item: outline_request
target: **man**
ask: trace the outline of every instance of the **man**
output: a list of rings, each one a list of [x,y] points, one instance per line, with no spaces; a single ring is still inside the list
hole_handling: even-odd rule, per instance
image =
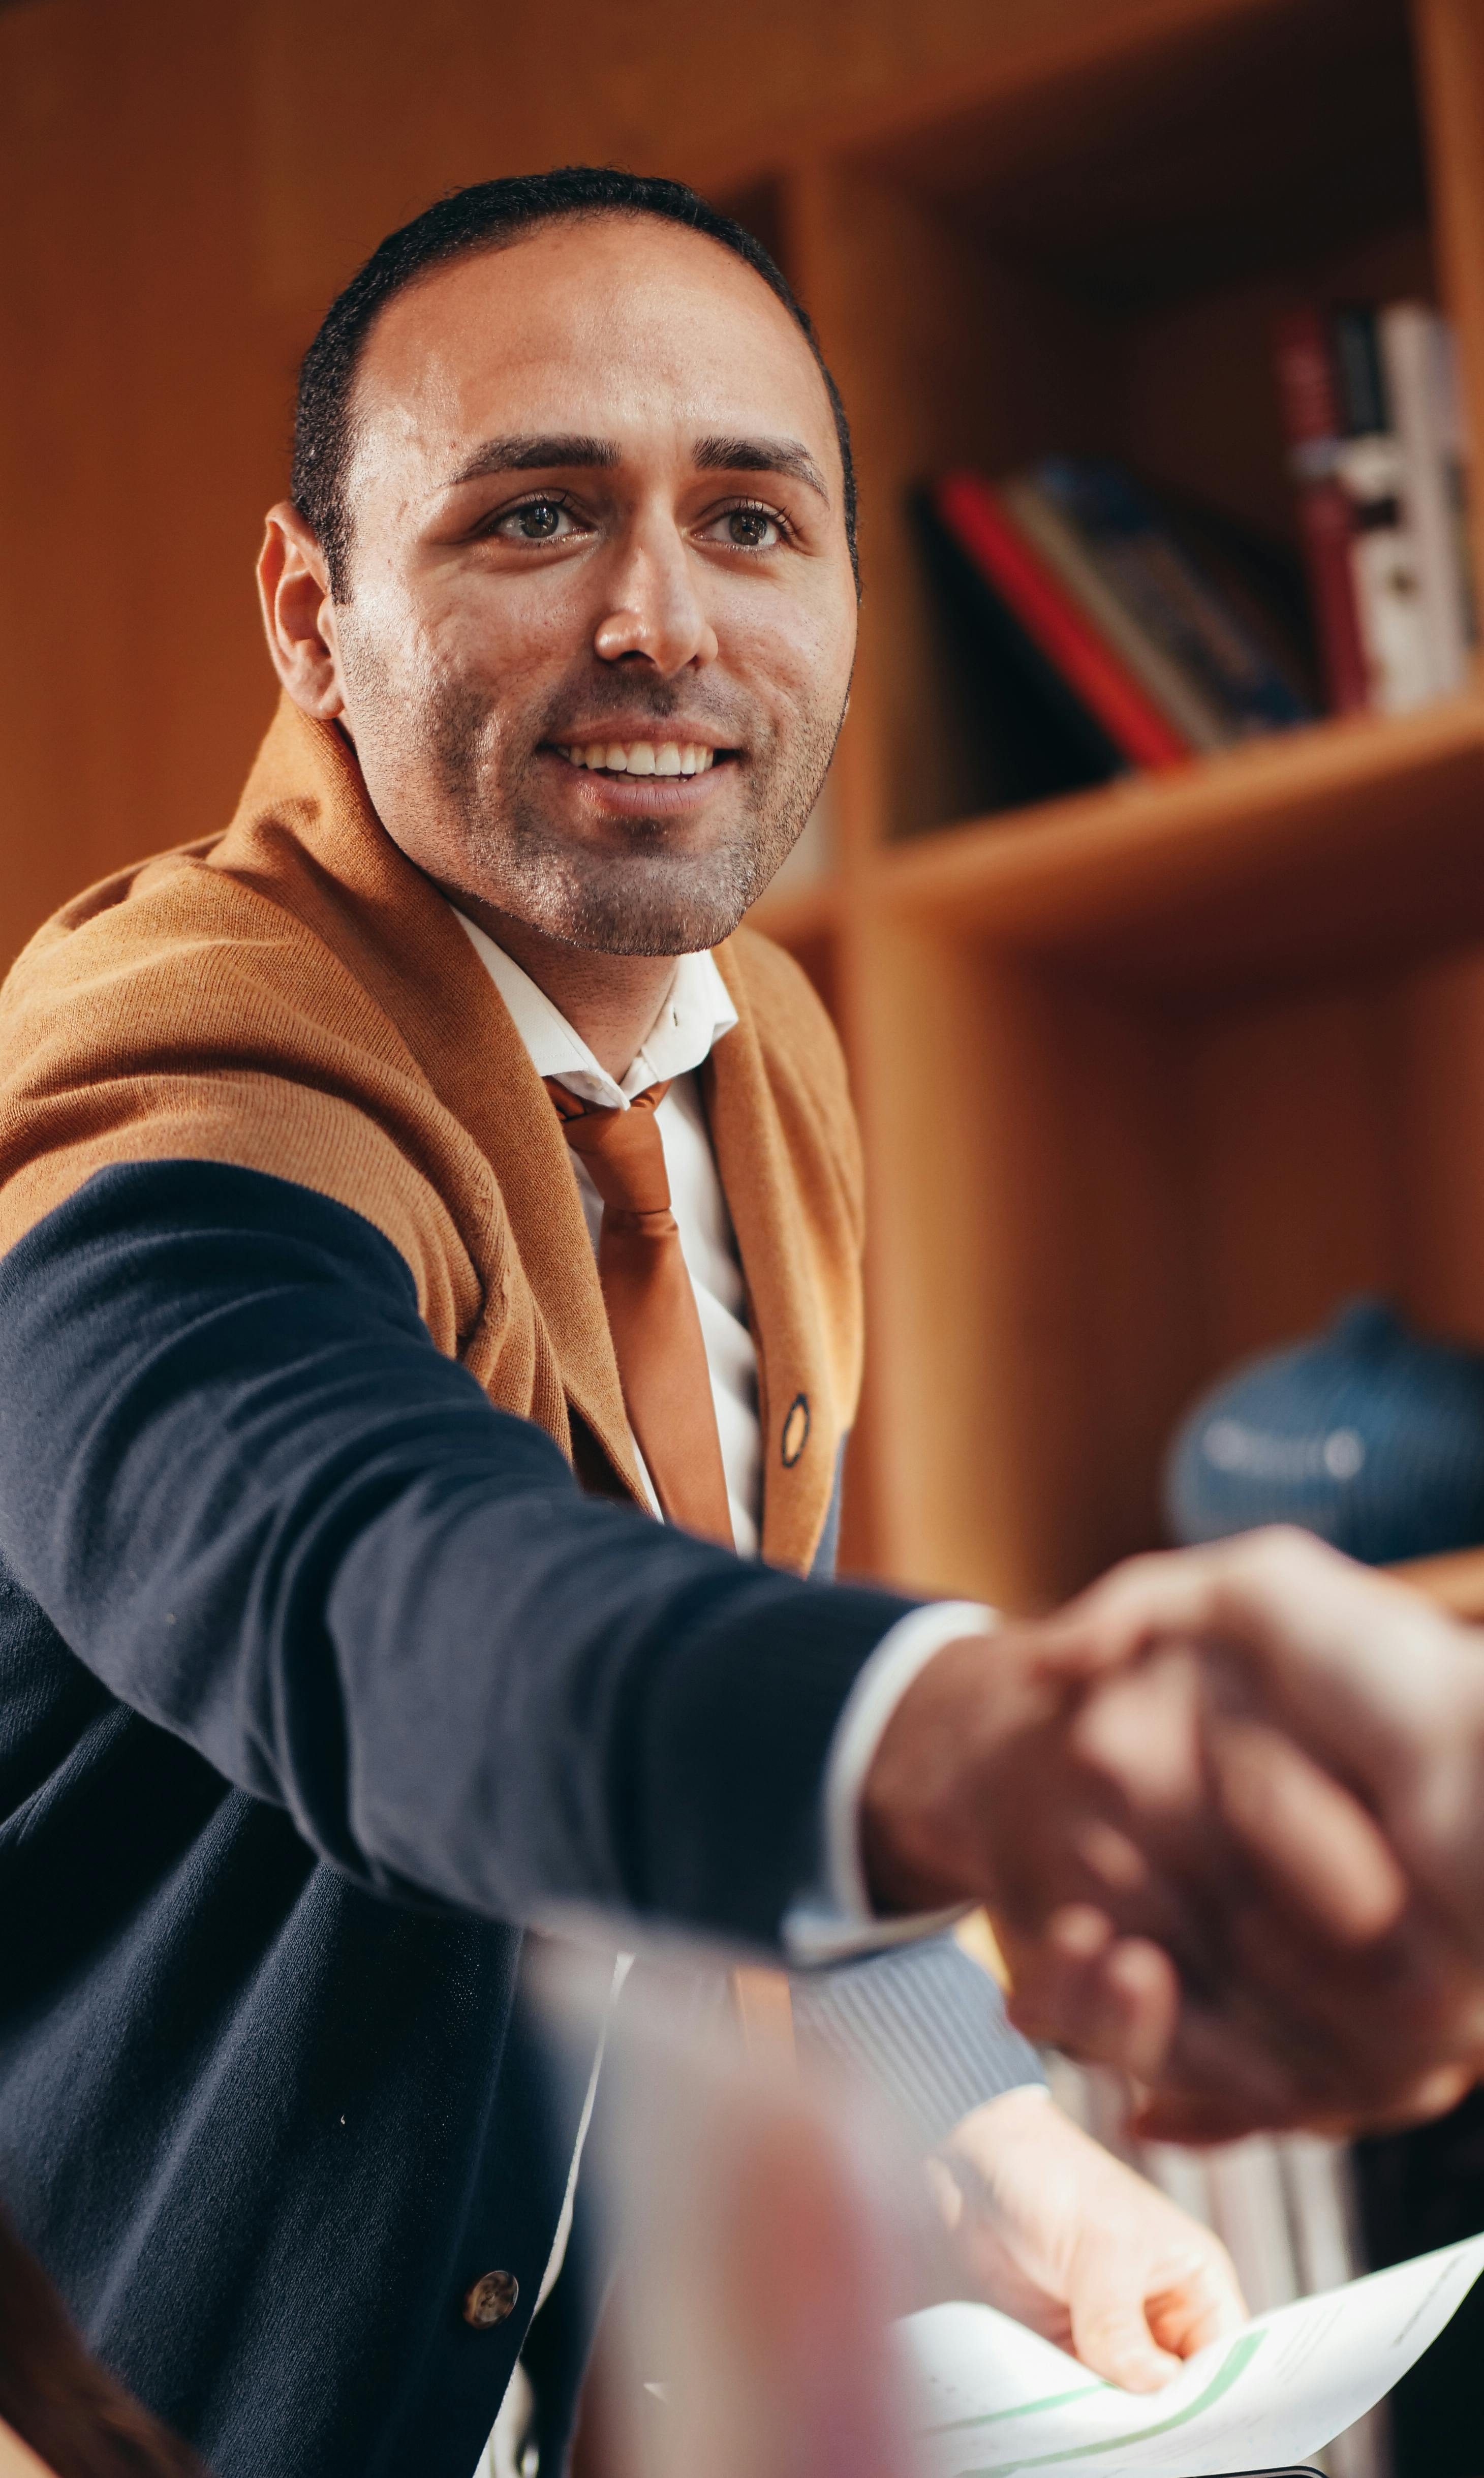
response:
[[[673,187],[577,172],[466,192],[390,239],[331,310],[303,370],[293,497],[272,513],[260,579],[284,701],[230,830],[85,895],[34,940],[4,993],[0,1261],[0,1747],[8,1817],[0,1846],[0,2184],[93,2344],[219,2471],[469,2473],[565,2243],[584,2098],[554,2080],[530,2024],[521,1927],[598,1912],[616,1942],[646,1915],[803,1960],[868,1953],[937,1869],[950,1900],[994,1895],[1035,1802],[1054,1801],[1066,1829],[1032,1865],[1034,1908],[1085,1885],[1068,1699],[1027,1636],[994,1644],[983,1613],[798,1580],[826,1558],[859,1360],[859,1173],[839,1055],[819,1006],[786,958],[733,930],[801,828],[844,710],[854,641],[853,501],[844,421],[800,313],[757,247]],[[1053,2117],[984,1980],[932,1936],[799,2000],[800,2034],[872,2060],[955,2162],[964,2262],[1119,2380],[1149,2386],[1241,2311],[1221,2249]],[[557,2290],[533,2340],[546,2464],[559,2465],[581,2355]],[[991,1819],[964,1880],[946,1815],[967,1804]]]

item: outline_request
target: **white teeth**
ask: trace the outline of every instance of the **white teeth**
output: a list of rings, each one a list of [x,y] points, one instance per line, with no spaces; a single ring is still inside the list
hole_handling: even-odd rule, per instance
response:
[[[639,743],[626,744],[564,745],[562,754],[576,768],[646,775],[677,776],[706,772],[715,765],[716,751],[700,744]]]

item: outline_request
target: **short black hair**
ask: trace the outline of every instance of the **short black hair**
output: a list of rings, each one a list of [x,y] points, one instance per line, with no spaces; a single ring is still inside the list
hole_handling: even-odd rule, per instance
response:
[[[839,390],[821,353],[810,318],[769,252],[743,225],[717,211],[683,183],[605,167],[576,165],[483,182],[449,192],[384,240],[331,304],[300,366],[290,488],[293,503],[322,547],[334,597],[345,599],[352,529],[344,484],[353,443],[352,399],[357,369],[366,339],[387,303],[430,269],[502,243],[522,231],[554,221],[609,215],[653,216],[680,224],[729,248],[763,279],[794,319],[814,353],[834,415],[843,472],[843,515],[852,566],[857,574],[857,493],[847,420]]]

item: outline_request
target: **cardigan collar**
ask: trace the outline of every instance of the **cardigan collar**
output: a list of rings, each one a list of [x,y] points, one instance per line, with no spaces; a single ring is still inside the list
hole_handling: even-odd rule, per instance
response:
[[[439,1100],[472,1136],[493,1172],[523,1270],[560,1368],[565,1391],[632,1498],[644,1504],[591,1250],[558,1120],[509,1011],[449,902],[388,836],[371,805],[352,746],[337,725],[313,721],[285,695],[256,761],[232,827],[210,859],[295,911],[339,956],[396,1026]],[[783,1566],[807,1567],[825,1517],[835,1475],[833,1441],[817,1435],[814,1454],[801,1454],[811,1423],[825,1419],[835,1396],[822,1304],[813,1296],[805,1207],[738,953],[729,940],[715,956],[738,1021],[706,1062],[705,1088],[717,1164],[739,1242],[757,1353],[765,1454],[763,1555]]]
[[[717,1041],[735,1026],[739,1015],[710,951],[684,954],[676,959],[673,977],[656,1019],[622,1078],[617,1080],[603,1068],[581,1036],[524,969],[483,929],[458,910],[455,914],[494,982],[541,1076],[559,1080],[589,1106],[623,1110],[652,1084],[670,1080],[701,1066]]]

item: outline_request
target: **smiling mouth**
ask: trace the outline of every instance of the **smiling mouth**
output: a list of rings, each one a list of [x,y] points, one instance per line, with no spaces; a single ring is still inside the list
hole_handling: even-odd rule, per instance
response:
[[[695,775],[710,771],[718,761],[727,762],[736,752],[701,745],[673,742],[632,741],[572,745],[553,744],[554,752],[577,769],[614,773],[669,777]]]

